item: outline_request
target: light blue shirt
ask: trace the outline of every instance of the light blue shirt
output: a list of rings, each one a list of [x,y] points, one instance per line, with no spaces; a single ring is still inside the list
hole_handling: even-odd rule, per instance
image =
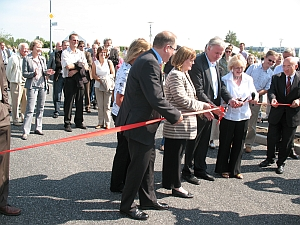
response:
[[[283,73],[283,65],[282,64],[277,66],[274,68],[274,75],[277,74],[281,73],[282,71]]]
[[[254,85],[256,89],[257,93],[258,92],[262,90],[269,90],[271,83],[271,79],[274,73],[273,72],[269,67],[267,70],[265,70],[263,69],[262,64],[258,64],[257,63],[253,64],[247,69],[246,74],[250,75],[253,79]]]
[[[158,59],[158,63],[161,65],[163,63],[162,58],[157,51],[153,48],[152,49],[157,57]]]

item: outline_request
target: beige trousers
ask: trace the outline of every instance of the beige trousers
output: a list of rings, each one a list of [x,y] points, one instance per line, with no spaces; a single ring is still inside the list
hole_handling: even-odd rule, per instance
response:
[[[13,122],[20,122],[19,119],[20,115],[19,114],[19,107],[20,105],[20,110],[23,115],[25,114],[27,102],[26,89],[24,86],[18,83],[10,83],[11,102],[12,104],[12,118]]]

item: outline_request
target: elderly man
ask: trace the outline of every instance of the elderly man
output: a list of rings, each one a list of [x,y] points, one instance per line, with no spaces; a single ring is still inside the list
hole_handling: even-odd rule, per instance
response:
[[[266,167],[274,163],[275,155],[275,146],[281,138],[281,142],[279,146],[279,150],[276,173],[281,175],[284,171],[285,162],[290,153],[291,145],[294,138],[297,126],[300,124],[300,95],[299,91],[300,81],[300,73],[296,70],[298,67],[298,60],[294,57],[287,57],[283,63],[283,72],[273,76],[270,88],[268,91],[268,97],[272,107],[269,115],[268,122],[269,122],[267,138],[267,159],[260,163],[260,167]],[[277,104],[289,104],[289,106],[279,105]]]
[[[1,110],[0,117],[0,152],[6,150],[10,149],[10,141],[11,137],[9,109],[10,108],[8,100],[7,85],[7,80],[3,61],[1,53],[0,55],[0,112]],[[5,215],[12,216],[16,216],[21,214],[21,210],[17,208],[13,207],[8,204],[9,180],[9,163],[10,153],[0,154],[0,209],[0,213]]]
[[[7,78],[10,83],[11,102],[12,106],[12,120],[14,125],[17,126],[21,126],[21,122],[23,122],[25,110],[26,110],[27,99],[26,94],[26,90],[24,87],[26,79],[26,78],[23,77],[22,72],[22,65],[23,59],[28,53],[28,49],[29,47],[27,43],[20,43],[18,47],[19,51],[19,52],[13,55],[9,58],[6,70]],[[19,106],[20,105],[21,113],[21,117],[20,119],[19,110]]]
[[[160,118],[160,114],[172,124],[181,122],[183,118],[179,111],[170,104],[164,96],[162,80],[162,74],[160,65],[164,62],[167,62],[174,53],[177,47],[176,40],[176,36],[172,32],[164,31],[155,36],[153,44],[153,48],[138,57],[131,68],[128,77],[126,88],[126,93],[116,120],[116,125],[119,126]],[[139,193],[140,205],[140,209],[164,210],[168,210],[168,205],[157,201],[154,186],[155,137],[159,123],[155,123],[147,126],[125,131],[123,135],[127,138],[131,161],[128,168],[119,211],[133,219],[142,220],[147,220],[149,215],[139,210],[134,202],[137,193]]]
[[[221,38],[215,37],[209,41],[206,47],[206,51],[197,56],[190,72],[189,73],[195,88],[197,97],[199,101],[203,101],[215,106],[220,106],[221,102],[221,98],[232,107],[236,107],[236,100],[233,100],[220,78],[220,74],[218,61],[222,56],[225,50],[226,44]],[[211,181],[214,181],[214,177],[207,173],[206,157],[209,143],[213,116],[212,113],[206,113],[204,118],[197,117],[197,135],[196,139],[187,141],[187,144],[185,154],[185,163],[182,172],[182,178],[188,182],[197,185],[200,183],[199,178]],[[215,111],[217,117],[222,115],[220,111]]]

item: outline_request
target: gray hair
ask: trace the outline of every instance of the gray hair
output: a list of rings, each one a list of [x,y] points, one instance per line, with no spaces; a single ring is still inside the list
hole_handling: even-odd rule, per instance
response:
[[[25,47],[29,48],[28,44],[26,43],[20,43],[18,46],[18,50],[21,50],[22,46]]]
[[[283,52],[284,53],[289,53],[293,55],[294,56],[295,56],[295,52],[293,48],[285,48]]]
[[[221,38],[217,36],[213,38],[209,40],[209,41],[207,45],[209,46],[213,46],[217,45],[223,47],[224,49],[226,48],[226,44],[222,38],[221,40]]]

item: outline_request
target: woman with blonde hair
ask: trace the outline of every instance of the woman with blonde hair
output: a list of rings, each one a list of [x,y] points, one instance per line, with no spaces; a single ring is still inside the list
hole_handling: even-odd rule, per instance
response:
[[[215,172],[221,174],[223,178],[235,177],[239,179],[243,178],[241,171],[241,162],[244,142],[248,126],[248,121],[251,115],[249,104],[253,104],[257,102],[258,96],[253,82],[253,78],[245,73],[244,72],[246,65],[246,61],[242,54],[238,54],[231,58],[228,64],[229,73],[221,78],[225,84],[229,93],[230,93],[233,98],[239,101],[238,107],[236,108],[228,107],[224,117],[220,123],[219,146]],[[252,99],[253,92],[255,96],[255,100]]]
[[[163,131],[163,136],[165,137],[164,152],[162,175],[162,186],[167,189],[172,189],[172,195],[176,197],[187,198],[191,198],[194,196],[181,186],[181,156],[183,152],[187,139],[195,139],[197,134],[197,124],[196,115],[191,115],[189,116],[184,116],[182,122],[177,124],[172,124],[167,121],[164,122]],[[167,77],[165,87],[165,92],[167,100],[182,113],[192,112],[210,108],[209,104],[196,100],[196,92],[192,82],[188,73],[194,63],[194,59],[196,58],[196,54],[193,49],[186,47],[181,47],[172,58],[171,62],[174,67]]]
[[[29,133],[30,133],[32,120],[35,106],[37,103],[36,110],[35,129],[34,133],[39,135],[43,135],[42,128],[42,121],[46,96],[48,75],[53,75],[55,72],[51,69],[47,69],[45,57],[41,56],[43,43],[39,40],[35,40],[31,42],[29,48],[32,52],[30,54],[23,58],[23,62],[22,71],[23,77],[27,78],[24,86],[27,90],[27,103],[23,126],[23,132],[22,139],[26,141]]]
[[[124,97],[127,79],[130,69],[135,60],[143,53],[150,49],[150,45],[144,38],[140,38],[133,41],[130,46],[128,50],[123,63],[117,72],[115,84],[114,95],[114,100],[112,110],[112,117],[115,122],[116,116],[117,116]],[[118,131],[117,136],[118,143],[116,151],[114,158],[111,177],[110,190],[113,192],[122,192],[125,182],[127,169],[130,162],[129,152],[127,139],[122,135],[124,134]]]

